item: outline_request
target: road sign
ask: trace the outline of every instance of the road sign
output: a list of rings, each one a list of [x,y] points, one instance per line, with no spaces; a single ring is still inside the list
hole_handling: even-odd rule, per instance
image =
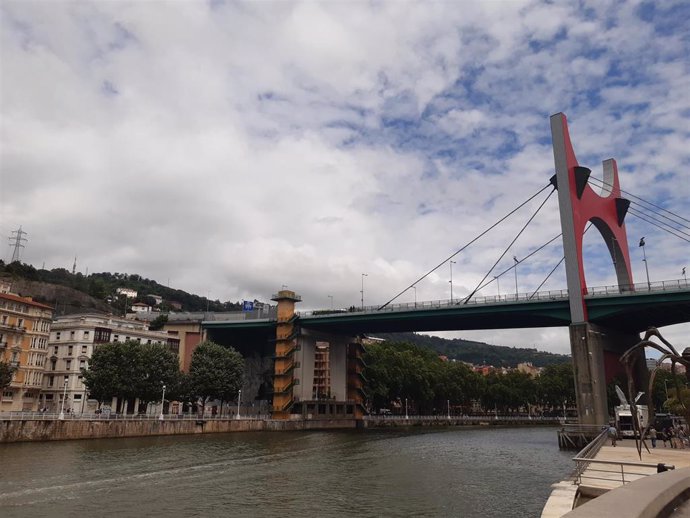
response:
[[[243,311],[252,311],[254,308],[254,303],[251,301],[243,301]]]

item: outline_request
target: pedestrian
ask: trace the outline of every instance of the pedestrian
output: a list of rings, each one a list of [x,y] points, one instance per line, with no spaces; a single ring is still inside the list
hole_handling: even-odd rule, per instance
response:
[[[667,429],[667,432],[670,444],[672,449],[674,449],[677,447],[676,442],[676,438],[675,433],[673,428],[669,426]]]
[[[667,446],[668,437],[665,428],[662,428],[660,434],[661,432],[661,440],[662,438],[664,448],[668,447]]]
[[[651,440],[652,446],[654,448],[656,448],[657,438],[657,432],[655,428],[651,427],[649,431],[649,436]]]
[[[608,429],[607,435],[611,440],[611,445],[616,448],[617,437],[618,439],[618,434],[617,430],[613,424],[611,424]]]

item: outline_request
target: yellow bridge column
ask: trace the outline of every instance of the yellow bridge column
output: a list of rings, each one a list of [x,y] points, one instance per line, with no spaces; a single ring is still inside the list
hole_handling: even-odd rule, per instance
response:
[[[299,381],[293,375],[296,365],[294,354],[298,347],[298,329],[295,323],[298,317],[295,312],[295,303],[301,301],[301,297],[290,290],[281,290],[271,298],[277,302],[277,314],[276,337],[273,391],[273,397],[272,418],[277,419],[288,419],[294,402],[293,388]]]

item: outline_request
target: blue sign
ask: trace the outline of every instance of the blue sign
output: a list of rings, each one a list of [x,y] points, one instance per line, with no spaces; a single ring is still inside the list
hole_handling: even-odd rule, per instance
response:
[[[254,308],[254,303],[251,301],[243,301],[243,311],[252,311]]]

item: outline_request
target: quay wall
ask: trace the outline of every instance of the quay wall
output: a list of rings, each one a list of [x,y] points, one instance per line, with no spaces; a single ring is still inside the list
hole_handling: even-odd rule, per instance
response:
[[[131,437],[261,431],[281,431],[419,427],[498,426],[555,426],[559,423],[552,420],[507,418],[490,419],[478,418],[447,418],[436,416],[411,416],[407,419],[400,417],[367,416],[362,420],[348,419],[293,419],[289,420],[255,419],[168,419],[161,421],[154,419],[122,419],[86,418],[59,420],[50,418],[32,419],[0,419],[0,443]]]
[[[105,438],[121,438],[146,436],[179,435],[257,431],[277,431],[343,429],[355,429],[356,421],[349,419],[287,420],[234,419],[222,420],[167,420],[163,421],[153,420],[58,420],[54,420],[8,420],[0,421],[0,443],[65,440]]]

